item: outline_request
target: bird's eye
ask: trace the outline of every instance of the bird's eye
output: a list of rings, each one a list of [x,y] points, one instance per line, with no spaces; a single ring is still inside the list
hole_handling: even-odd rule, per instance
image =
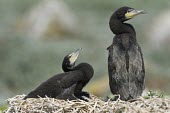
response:
[[[128,9],[127,11],[128,13],[132,11],[134,9]]]

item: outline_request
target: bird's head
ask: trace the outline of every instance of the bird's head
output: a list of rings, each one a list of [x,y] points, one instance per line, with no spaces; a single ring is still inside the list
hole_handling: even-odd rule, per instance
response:
[[[122,7],[115,11],[115,16],[116,14],[117,18],[123,22],[133,18],[134,17],[140,14],[144,14],[147,13],[143,10],[136,10],[136,9],[125,6],[123,7]]]
[[[63,61],[63,65],[62,63],[63,68],[70,69],[72,69],[75,65],[75,63],[79,55],[79,53],[82,48],[77,49],[75,52],[74,52],[70,54],[69,54],[66,56],[65,57]]]

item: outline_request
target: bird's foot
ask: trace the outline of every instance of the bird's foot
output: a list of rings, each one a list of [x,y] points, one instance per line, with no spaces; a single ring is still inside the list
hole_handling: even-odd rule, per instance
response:
[[[134,102],[138,100],[139,99],[132,99],[128,100],[128,102]]]
[[[75,96],[81,100],[83,100],[87,102],[88,102],[88,99],[91,99],[90,94],[87,92],[81,91],[83,92],[78,93],[80,94],[75,94]]]
[[[77,96],[78,99],[88,102],[88,100],[85,96],[85,98],[82,96]]]
[[[107,98],[103,100],[106,102],[109,100],[113,101],[117,101],[120,96],[118,95],[114,95],[110,97],[109,96],[105,97]]]
[[[83,90],[80,94],[80,96],[84,96],[88,98],[91,98],[89,93],[84,91]]]

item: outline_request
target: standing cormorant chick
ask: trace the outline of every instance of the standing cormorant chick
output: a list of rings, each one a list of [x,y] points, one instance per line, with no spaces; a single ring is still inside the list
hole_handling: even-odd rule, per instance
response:
[[[94,71],[91,65],[87,63],[81,63],[76,66],[75,67],[75,63],[79,55],[81,48],[76,51],[66,56],[63,61],[62,66],[63,69],[65,73],[60,73],[62,74],[55,75],[44,82],[34,90],[29,93],[24,99],[31,98],[35,98],[42,97],[42,98],[47,96],[48,97],[54,98],[67,100],[67,99],[71,100],[79,98],[80,99],[85,100],[82,96],[90,97],[88,96],[90,95],[86,92],[83,92],[82,90],[85,85],[89,82],[93,75]]]
[[[136,38],[136,34],[135,30],[132,25],[124,22],[140,14],[142,14],[145,12],[142,10],[136,10],[132,8],[128,7],[121,7],[113,13],[110,19],[109,25],[111,30],[115,35],[113,39],[112,45],[108,47],[109,52],[108,61],[109,82],[110,88],[112,93],[114,94],[118,94],[120,95],[120,99],[125,100],[135,99],[141,95],[144,89],[145,85],[144,79],[145,75],[144,63],[142,54],[141,49],[137,42]]]

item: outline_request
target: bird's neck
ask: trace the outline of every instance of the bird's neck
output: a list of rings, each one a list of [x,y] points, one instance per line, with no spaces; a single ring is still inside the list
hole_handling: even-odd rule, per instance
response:
[[[80,71],[88,78],[92,78],[94,71],[91,65],[87,63],[82,63],[78,64],[79,65],[72,67],[74,68],[70,68],[66,67],[63,63],[62,66],[62,68],[64,72],[75,71],[73,70]]]
[[[94,71],[91,65],[87,63],[81,63],[79,64],[72,69],[74,70],[81,71],[86,77],[90,79],[93,75]]]
[[[81,65],[81,63],[73,67],[67,67],[63,62],[62,67],[63,71],[66,72],[77,70],[84,71],[85,69],[83,68],[85,67]]]
[[[116,18],[111,17],[110,22],[109,21],[110,28],[113,33],[117,35],[125,33],[128,33],[136,36],[136,34],[135,30],[131,24],[124,23],[115,17]]]
[[[62,68],[64,72],[68,72],[74,70],[72,69],[67,67],[63,64],[62,63]]]

